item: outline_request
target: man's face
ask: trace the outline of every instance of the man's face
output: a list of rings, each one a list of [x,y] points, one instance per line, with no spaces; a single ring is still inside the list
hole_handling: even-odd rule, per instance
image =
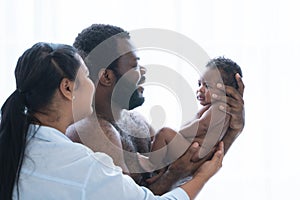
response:
[[[118,79],[119,83],[116,83],[115,91],[116,93],[112,100],[124,109],[128,109],[130,110],[142,105],[144,102],[143,92],[144,88],[140,85],[145,82],[145,77],[146,69],[138,64],[139,59],[133,51],[131,51],[133,47],[132,46],[129,40],[125,39],[118,39],[118,49],[122,51],[130,51],[122,56],[118,59],[118,67],[116,71],[115,69],[115,74]]]

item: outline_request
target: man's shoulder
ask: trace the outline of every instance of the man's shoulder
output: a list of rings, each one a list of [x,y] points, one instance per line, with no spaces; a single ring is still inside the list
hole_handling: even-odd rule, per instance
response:
[[[114,135],[118,135],[118,132],[112,124],[108,121],[102,118],[99,118],[95,116],[90,116],[88,117],[83,119],[69,126],[67,130],[66,135],[74,142],[83,143],[83,138],[93,138],[98,137],[104,134]]]
[[[135,111],[122,110],[121,118],[118,122],[118,126],[124,130],[125,130],[133,135],[133,136],[138,137],[148,137],[152,136],[154,131],[153,130],[151,126],[147,121],[144,116],[142,116],[139,112]]]
[[[130,110],[124,110],[126,109],[122,110],[121,117],[122,120],[124,121],[129,120],[133,120],[142,122],[147,123],[147,121],[144,116],[139,113],[139,112],[132,110],[128,111]]]

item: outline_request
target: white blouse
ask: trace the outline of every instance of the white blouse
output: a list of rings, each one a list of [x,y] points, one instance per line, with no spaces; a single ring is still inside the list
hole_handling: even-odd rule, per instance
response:
[[[97,199],[106,200],[129,200],[176,199],[188,200],[189,198],[185,191],[181,188],[177,188],[161,196],[156,196],[147,188],[138,186],[129,176],[122,174],[121,168],[114,165],[112,159],[107,155],[99,152],[95,153],[88,148],[80,144],[74,143],[62,133],[54,128],[43,126],[30,125],[28,135],[28,144],[26,148],[24,160],[20,175],[19,184],[19,199],[38,200],[57,199],[62,200],[69,199],[76,200],[74,199],[89,200]],[[13,195],[13,199],[17,199],[17,191],[15,186]]]

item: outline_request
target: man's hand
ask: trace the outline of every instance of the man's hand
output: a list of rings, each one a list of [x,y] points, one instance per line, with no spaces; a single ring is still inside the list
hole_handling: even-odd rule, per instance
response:
[[[219,94],[217,95],[212,95],[212,99],[215,101],[222,102],[224,103],[218,108],[221,110],[227,113],[231,116],[229,128],[225,135],[223,139],[225,148],[225,153],[226,153],[228,149],[244,128],[245,120],[244,102],[243,97],[244,89],[245,87],[241,78],[239,74],[236,74],[235,77],[237,81],[239,89],[234,88],[229,86],[225,86],[221,84],[216,84],[220,91],[221,90],[225,91],[227,95],[220,95],[220,92],[215,92]]]
[[[216,149],[212,149],[212,151],[206,156],[202,159],[196,162],[193,162],[192,159],[193,155],[198,151],[199,151],[200,147],[198,143],[194,142],[184,154],[178,159],[171,164],[166,170],[167,171],[161,171],[158,175],[147,180],[148,186],[154,193],[159,195],[169,191],[180,181],[184,180],[186,178],[193,176],[194,174],[205,161],[211,158],[215,150]]]
[[[224,153],[223,143],[221,141],[218,146],[217,150],[214,154],[211,160],[207,161],[201,165],[191,180],[187,182],[181,186],[180,187],[186,192],[190,199],[195,199],[198,194],[202,189],[206,182],[221,168],[223,159]]]

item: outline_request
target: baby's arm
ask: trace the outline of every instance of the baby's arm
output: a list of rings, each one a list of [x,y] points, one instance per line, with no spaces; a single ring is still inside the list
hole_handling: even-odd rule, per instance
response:
[[[187,138],[191,141],[193,140],[199,142],[201,146],[199,153],[199,158],[202,158],[209,153],[214,146],[223,138],[228,128],[229,124],[230,117],[227,113],[221,112],[218,108],[219,104],[215,104],[210,106],[208,110],[204,112],[200,118],[194,121],[187,126],[183,127],[180,132],[183,136],[183,137]]]
[[[199,115],[200,117],[198,118],[181,128],[180,133],[183,137],[192,139],[196,137],[200,138],[204,138],[206,134],[210,123],[211,117],[211,107],[207,108],[206,107],[205,111],[199,111],[201,112],[201,116],[200,115],[200,113],[196,114]]]
[[[210,108],[211,104],[209,104],[204,106],[197,112],[196,117],[196,119],[200,119],[205,112]]]
[[[182,127],[185,127],[191,125],[195,120],[200,119],[205,112],[210,108],[211,104],[208,104],[208,105],[201,107],[201,108],[196,114],[194,118],[192,118],[192,120],[184,124]]]
[[[207,132],[204,136],[199,153],[199,158],[202,158],[207,155],[218,142],[222,140],[224,136],[228,129],[229,125],[230,116],[227,114],[219,110],[219,104],[217,103],[211,106],[209,110],[210,114],[210,122],[208,123]]]

